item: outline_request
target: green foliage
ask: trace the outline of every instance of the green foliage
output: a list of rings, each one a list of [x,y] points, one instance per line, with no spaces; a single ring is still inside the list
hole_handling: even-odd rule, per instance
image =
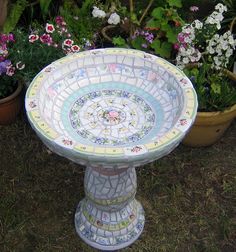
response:
[[[182,7],[182,3],[181,0],[167,0],[167,1],[169,5],[169,6],[174,7],[181,8]]]
[[[10,52],[10,58],[15,62],[20,59],[25,65],[25,68],[21,72],[22,76],[26,82],[30,82],[38,72],[42,70],[46,66],[56,60],[64,56],[65,56],[61,48],[56,48],[52,46],[48,46],[47,44],[43,44],[38,41],[33,43],[29,43],[28,38],[28,34],[26,31],[17,29],[14,33],[16,40],[16,42],[12,48]],[[43,34],[43,28],[38,25],[37,28],[39,34]],[[33,24],[33,27],[37,26]]]
[[[232,81],[226,76],[222,73],[221,75],[211,74],[212,69],[209,64],[204,64],[199,68],[185,69],[184,71],[188,77],[192,80],[195,89],[198,95],[199,107],[199,111],[220,111],[235,104],[236,102],[236,88]]]
[[[17,86],[17,82],[14,80],[13,80],[8,76],[1,76],[0,83],[0,99],[4,98],[10,95],[16,90]]]
[[[223,27],[223,29],[226,29],[226,31],[229,27],[234,18],[236,18],[236,1],[234,0],[223,0],[223,4],[225,4],[226,5],[228,10],[227,11],[224,16],[225,16],[225,18],[222,23]],[[235,21],[234,26],[233,32],[235,33],[236,22]]]
[[[160,55],[162,57],[166,58],[170,58],[171,54],[172,46],[172,44],[166,41],[162,42],[158,39],[155,39],[151,45],[151,48],[153,48],[156,54]]]
[[[39,0],[41,12],[44,18],[48,15],[49,11],[49,7],[52,1],[53,0]]]
[[[181,8],[182,4],[181,0],[166,0],[166,5],[163,7],[161,6],[154,8],[151,14],[151,19],[149,19],[146,25],[149,29],[157,30],[156,34],[156,38],[150,47],[154,49],[155,53],[159,55],[168,59],[171,58],[172,52],[172,45],[176,43],[178,34],[181,30],[181,26],[184,22],[177,12],[177,8]]]
[[[145,52],[147,49],[141,45],[146,44],[146,42],[144,38],[140,36],[139,35],[136,39],[132,40],[131,39],[131,44],[133,48],[140,50],[144,50]]]
[[[95,23],[91,16],[91,11],[92,7],[95,3],[95,1],[93,0],[84,0],[80,9],[77,5],[73,0],[69,0],[71,1],[65,1],[63,6],[60,8],[60,12],[63,17],[64,17],[66,22],[68,26],[81,44],[84,38],[88,39],[92,39],[94,34],[94,33],[98,31],[98,27],[100,28],[101,21],[97,19]]]
[[[113,44],[118,47],[127,47],[127,43],[126,43],[125,39],[124,39],[120,36],[116,37],[114,37],[112,41]]]
[[[28,1],[26,0],[17,0],[11,7],[9,16],[8,16],[4,25],[3,30],[4,33],[8,33],[12,31],[14,29],[18,22],[23,12],[28,4]]]

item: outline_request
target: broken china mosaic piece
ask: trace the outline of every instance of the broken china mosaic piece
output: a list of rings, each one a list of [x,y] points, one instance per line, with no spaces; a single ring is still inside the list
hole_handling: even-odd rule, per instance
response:
[[[25,103],[28,118],[31,125],[43,142],[54,152],[80,164],[87,166],[85,176],[85,199],[80,202],[77,208],[75,216],[75,224],[77,232],[84,241],[93,247],[103,250],[114,250],[123,248],[134,242],[142,232],[144,224],[144,214],[142,206],[135,199],[136,187],[137,189],[135,167],[151,162],[167,154],[177,146],[191,126],[195,118],[197,109],[197,98],[191,83],[182,71],[166,61],[160,58],[140,51],[127,49],[110,48],[87,51],[67,56],[53,63],[44,69],[35,77],[27,91]]]

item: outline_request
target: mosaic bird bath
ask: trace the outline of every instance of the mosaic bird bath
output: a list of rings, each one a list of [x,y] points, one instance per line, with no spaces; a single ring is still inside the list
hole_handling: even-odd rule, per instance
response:
[[[87,51],[65,57],[44,68],[35,78],[28,89],[25,102],[28,117],[31,125],[46,146],[54,152],[86,167],[84,183],[85,197],[78,205],[75,215],[75,225],[77,233],[88,244],[98,249],[105,250],[114,250],[123,248],[134,242],[140,235],[143,229],[145,220],[142,206],[135,198],[137,186],[135,168],[155,160],[171,152],[180,142],[195,119],[197,108],[197,98],[191,83],[181,71],[171,64],[160,58],[137,50],[109,48]]]

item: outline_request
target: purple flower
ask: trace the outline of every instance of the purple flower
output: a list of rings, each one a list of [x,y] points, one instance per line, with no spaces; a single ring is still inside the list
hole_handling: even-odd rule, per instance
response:
[[[1,62],[0,63],[0,75],[1,75],[7,72],[7,70],[9,67],[10,65],[11,67],[11,61],[10,60],[6,60]]]
[[[199,8],[198,6],[191,6],[190,9],[190,11],[195,12],[196,12],[200,9]]]

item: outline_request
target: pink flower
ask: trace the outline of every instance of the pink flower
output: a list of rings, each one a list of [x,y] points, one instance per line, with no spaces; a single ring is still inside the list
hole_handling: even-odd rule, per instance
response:
[[[62,32],[67,32],[67,29],[63,27],[62,26],[61,32],[64,33]]]
[[[190,9],[190,11],[195,12],[196,12],[200,9],[199,8],[198,6],[191,6]]]
[[[6,34],[1,34],[0,37],[0,41],[1,43],[5,43],[8,42],[8,35]]]
[[[47,33],[53,33],[55,30],[54,26],[51,24],[47,23],[46,25],[46,29],[45,27]]]
[[[80,51],[80,47],[78,45],[75,45],[71,46],[71,51],[74,52],[79,52]]]
[[[13,76],[15,72],[15,66],[14,68],[11,64],[10,66],[7,66],[6,70],[7,68],[6,75],[11,76]]]
[[[29,36],[29,42],[31,43],[33,43],[40,38],[38,37],[40,36],[32,34],[30,35]]]
[[[73,45],[74,41],[70,39],[65,39],[67,40],[64,40],[63,44],[69,47],[71,47]]]
[[[8,40],[14,42],[15,38],[14,40],[14,36],[11,32],[9,35],[8,33]]]
[[[62,22],[64,22],[64,20],[62,16],[57,16],[55,19],[57,25],[62,25]]]
[[[40,36],[40,40],[42,43],[50,45],[52,43],[52,39],[50,35],[48,34],[44,34]]]
[[[110,119],[111,118],[115,118],[119,116],[119,113],[116,111],[110,111],[109,114]]]
[[[178,43],[175,43],[173,47],[174,47],[175,50],[179,50],[180,46]]]
[[[7,55],[8,53],[6,44],[2,44],[1,46],[0,44],[0,54]]]
[[[177,39],[178,37],[178,41],[181,43],[185,43],[185,39],[186,35],[183,33],[179,33]]]

